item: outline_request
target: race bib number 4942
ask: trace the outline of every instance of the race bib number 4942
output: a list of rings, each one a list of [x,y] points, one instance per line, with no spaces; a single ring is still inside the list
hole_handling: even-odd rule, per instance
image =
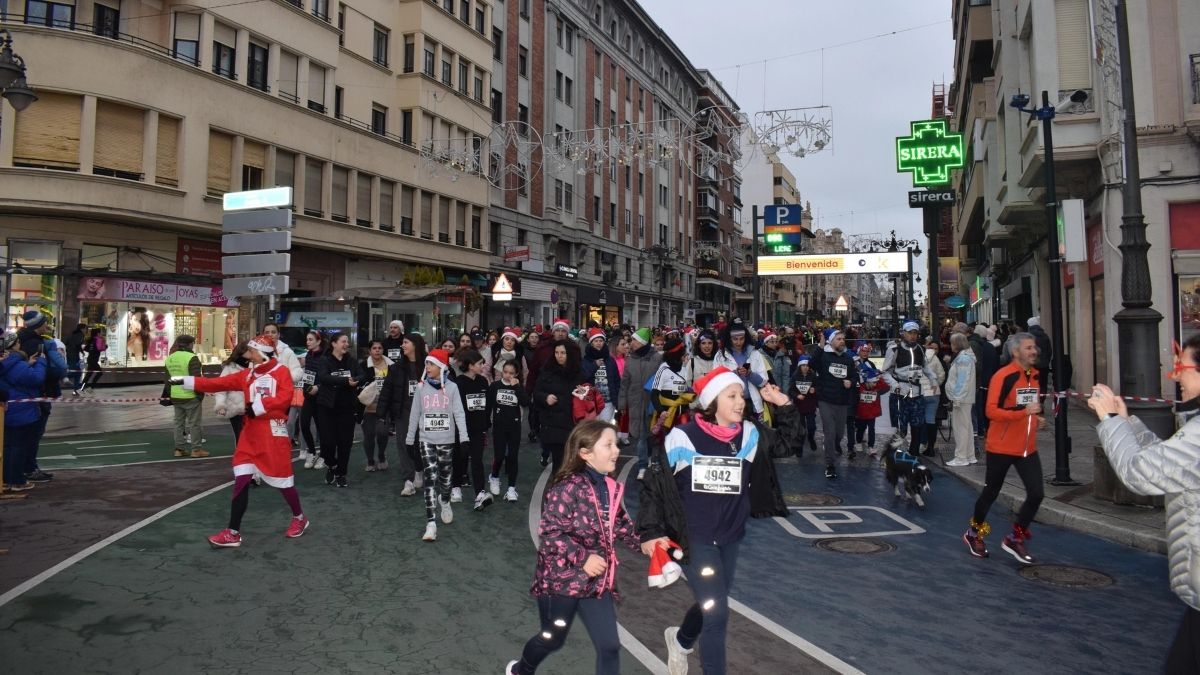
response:
[[[698,455],[692,461],[692,491],[700,493],[736,495],[741,493],[742,487],[742,460],[735,457],[717,457]]]

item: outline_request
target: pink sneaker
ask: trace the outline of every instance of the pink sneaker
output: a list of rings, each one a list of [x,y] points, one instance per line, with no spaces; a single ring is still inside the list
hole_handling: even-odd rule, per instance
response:
[[[304,534],[311,522],[305,517],[297,518],[292,518],[286,533],[286,537],[291,538],[297,538]]]
[[[241,543],[241,535],[233,532],[229,529],[224,529],[216,535],[208,537],[209,542],[214,548],[233,547],[239,547]]]

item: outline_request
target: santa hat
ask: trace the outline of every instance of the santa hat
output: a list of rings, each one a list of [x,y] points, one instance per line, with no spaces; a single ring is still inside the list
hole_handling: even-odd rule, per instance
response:
[[[797,361],[797,365],[803,365],[810,364],[812,358],[808,354],[804,354],[799,357]]]
[[[723,366],[718,366],[710,371],[706,376],[693,383],[700,409],[706,409],[724,389],[733,384],[742,386],[742,380],[736,373]]]
[[[1031,316],[1027,322],[1027,326],[1031,328],[1035,326],[1040,326],[1040,316]]]
[[[604,331],[599,328],[592,328],[587,331],[587,339],[589,343],[596,339],[599,339],[603,341],[607,341],[607,337],[604,332]]]
[[[445,349],[433,349],[428,354],[425,360],[426,363],[431,363],[440,368],[444,378],[450,362],[450,355]]]
[[[259,351],[265,356],[270,357],[276,350],[276,339],[266,335],[259,335],[247,342],[247,347]]]
[[[830,342],[838,336],[842,334],[842,332],[839,328],[831,327],[825,329],[823,333],[826,342]]]
[[[767,328],[759,329],[761,338],[764,343],[773,339],[778,339],[778,335],[774,332]]]
[[[404,330],[404,322],[398,319],[394,319],[389,323],[389,327],[399,327],[402,333]]]
[[[648,576],[648,585],[652,588],[663,588],[677,581],[682,576],[682,568],[676,561],[681,560],[683,555],[679,545],[668,539],[668,545],[656,547],[651,555]]]
[[[40,311],[35,309],[31,309],[22,314],[23,326],[29,329],[37,329],[46,323],[46,315]]]
[[[860,342],[857,347],[857,351],[861,352],[865,350],[865,351],[870,352],[872,348],[870,344],[866,342]]]
[[[553,321],[551,327],[551,331],[558,330],[570,331],[570,323],[567,319],[563,318],[558,318]]]
[[[520,339],[520,334],[521,330],[517,327],[505,327],[501,336],[501,339],[508,337],[510,337],[516,341]]]
[[[650,344],[651,332],[649,328],[643,327],[634,332],[631,339],[643,345]]]
[[[878,380],[881,374],[879,370],[869,361],[863,361],[860,367],[864,379],[869,382]]]

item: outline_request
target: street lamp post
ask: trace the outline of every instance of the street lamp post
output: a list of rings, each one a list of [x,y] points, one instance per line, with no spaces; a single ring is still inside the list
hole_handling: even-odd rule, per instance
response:
[[[1058,203],[1055,180],[1052,127],[1052,121],[1056,115],[1056,107],[1050,105],[1048,92],[1043,90],[1041,94],[1042,104],[1041,108],[1026,108],[1030,100],[1028,95],[1018,93],[1012,97],[1010,105],[1018,110],[1029,114],[1043,123],[1045,218],[1049,248],[1049,284],[1052,346],[1051,365],[1053,376],[1055,415],[1055,477],[1049,482],[1053,485],[1064,486],[1081,485],[1077,481],[1071,480],[1069,462],[1071,443],[1067,428],[1068,407],[1065,401],[1058,398],[1060,392],[1064,391],[1066,383],[1061,379],[1065,369],[1061,288],[1061,257],[1057,218]],[[1087,93],[1080,90],[1072,94],[1068,102],[1060,103],[1059,107],[1081,103],[1087,99]]]
[[[22,111],[38,99],[34,89],[27,84],[26,77],[26,69],[24,60],[12,50],[12,36],[10,32],[4,29],[0,29],[0,88],[3,98],[7,99],[16,111]]]
[[[885,251],[894,253],[902,250],[907,253],[908,274],[905,282],[908,296],[909,313],[911,317],[913,305],[913,296],[912,285],[913,269],[912,262],[914,256],[920,256],[922,252],[918,239],[897,239],[895,230],[891,230],[889,239],[879,240],[869,239],[862,240],[862,244],[869,250],[873,252]],[[896,335],[899,336],[899,292],[898,287],[899,275],[893,275],[893,311]]]

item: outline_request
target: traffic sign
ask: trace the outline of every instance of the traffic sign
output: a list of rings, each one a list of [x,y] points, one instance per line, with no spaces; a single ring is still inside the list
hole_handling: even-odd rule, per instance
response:
[[[285,251],[290,250],[292,233],[288,231],[279,231],[275,232],[261,232],[238,234],[228,234],[223,236],[221,246],[224,254],[264,252],[269,251]]]
[[[504,273],[499,273],[492,288],[492,299],[501,302],[511,301],[513,297],[513,287]]]
[[[239,297],[269,295],[288,295],[290,284],[290,278],[286,275],[272,275],[267,276],[229,278],[224,280],[224,292],[227,297]]]
[[[293,227],[292,213],[291,209],[270,209],[266,210],[225,213],[222,218],[222,228],[224,232],[239,232],[274,229],[289,229]]]
[[[911,172],[914,187],[919,187],[948,184],[951,179],[950,175],[951,169],[964,167],[963,146],[963,135],[948,131],[946,119],[937,119],[910,122],[910,136],[896,138],[897,172]]]
[[[290,253],[270,253],[265,254],[238,256],[225,256],[222,260],[222,271],[223,275],[288,273],[290,269]]]
[[[802,222],[802,209],[801,205],[769,205],[763,207],[764,211],[764,225],[768,226],[775,225],[800,225]]]
[[[293,191],[291,187],[274,187],[270,188],[257,190],[225,193],[223,197],[223,210],[228,211],[251,209],[263,209],[277,207],[290,207],[292,203]]]

